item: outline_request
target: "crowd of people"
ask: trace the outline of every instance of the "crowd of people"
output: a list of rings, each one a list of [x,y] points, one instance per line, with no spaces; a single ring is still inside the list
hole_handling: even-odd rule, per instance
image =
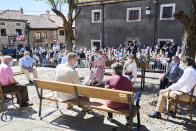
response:
[[[35,70],[34,66],[51,64],[57,65],[56,70],[55,76],[55,80],[59,82],[66,82],[76,84],[82,84],[91,86],[95,86],[100,87],[103,83],[105,88],[116,90],[133,91],[132,83],[136,80],[137,76],[137,62],[142,61],[149,62],[149,64],[153,64],[157,69],[161,69],[161,64],[167,64],[168,68],[167,72],[160,80],[160,89],[158,102],[157,107],[155,112],[149,115],[149,117],[156,118],[161,118],[161,113],[168,97],[168,93],[171,92],[174,99],[175,99],[176,95],[180,95],[180,98],[185,101],[189,100],[189,96],[182,93],[189,93],[194,85],[196,84],[196,72],[195,61],[189,57],[181,57],[181,49],[176,45],[174,41],[170,43],[165,43],[164,45],[153,47],[147,46],[146,49],[142,49],[138,46],[137,41],[131,41],[126,48],[121,45],[117,48],[106,48],[102,49],[94,48],[92,50],[80,49],[75,50],[72,52],[64,51],[60,49],[45,49],[41,48],[32,50],[31,53],[27,51],[24,51],[24,56],[19,60],[19,64],[21,68],[21,71],[25,73],[28,80],[30,84],[34,84],[30,78],[29,73],[33,73],[34,78],[38,78],[36,68]],[[15,87],[16,80],[13,77],[13,72],[11,68],[13,64],[11,56],[3,56],[2,63],[0,66],[0,83],[5,87],[10,84],[14,84]],[[88,61],[88,66],[90,71],[89,77],[88,81],[82,83],[79,78],[78,74],[75,68],[79,67],[84,64],[87,64],[86,61]],[[116,109],[127,109],[129,105],[110,101],[106,101],[106,105],[111,108]],[[75,99],[73,95],[64,93],[56,92],[56,98],[60,101]],[[106,66],[110,66],[112,70],[112,76],[108,77],[104,84],[104,75]],[[112,121],[112,114],[108,112],[108,119]],[[129,117],[127,117],[127,124],[129,124]],[[193,95],[196,96],[196,89]],[[69,104],[68,109],[72,108]],[[29,101],[25,101],[26,103]]]

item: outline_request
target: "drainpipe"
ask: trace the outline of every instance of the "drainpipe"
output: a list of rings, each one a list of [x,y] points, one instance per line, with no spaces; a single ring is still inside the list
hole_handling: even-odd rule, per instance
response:
[[[153,45],[157,44],[156,43],[157,32],[157,28],[158,24],[157,26],[158,14],[159,0],[155,0],[155,17],[154,28],[154,32]]]
[[[101,15],[102,19],[102,24],[101,31],[102,33],[101,38],[102,40],[101,41],[102,47],[100,48],[104,48],[105,47],[104,42],[104,6],[106,5],[102,4],[102,17]]]

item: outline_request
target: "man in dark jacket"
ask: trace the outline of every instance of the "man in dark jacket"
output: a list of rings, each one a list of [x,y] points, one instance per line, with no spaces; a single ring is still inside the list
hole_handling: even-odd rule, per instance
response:
[[[161,78],[160,83],[160,89],[164,89],[169,86],[173,84],[174,83],[175,83],[179,80],[183,73],[183,71],[184,70],[180,69],[179,64],[179,57],[177,56],[173,56],[172,59],[171,65],[166,74]]]

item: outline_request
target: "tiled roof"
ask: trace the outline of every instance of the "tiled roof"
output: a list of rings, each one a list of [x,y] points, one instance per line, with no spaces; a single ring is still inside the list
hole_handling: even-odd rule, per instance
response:
[[[36,15],[25,15],[25,17],[28,21],[29,24],[30,22],[30,27],[33,29],[56,29],[59,27],[52,22],[46,18],[42,16]]]
[[[13,20],[26,20],[24,17],[24,16],[20,11],[12,10],[1,10],[0,13],[0,19]]]
[[[56,15],[50,15],[50,20],[55,23],[58,27],[63,27],[63,19],[60,17]],[[43,17],[48,18],[46,14],[41,14],[41,16],[45,16]],[[73,27],[75,27],[75,20],[73,23]],[[66,18],[67,20],[67,17]]]

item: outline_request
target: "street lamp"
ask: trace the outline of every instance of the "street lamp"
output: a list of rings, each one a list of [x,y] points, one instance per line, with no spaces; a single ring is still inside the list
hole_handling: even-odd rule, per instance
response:
[[[146,15],[150,15],[151,11],[151,8],[148,6],[146,6]]]

